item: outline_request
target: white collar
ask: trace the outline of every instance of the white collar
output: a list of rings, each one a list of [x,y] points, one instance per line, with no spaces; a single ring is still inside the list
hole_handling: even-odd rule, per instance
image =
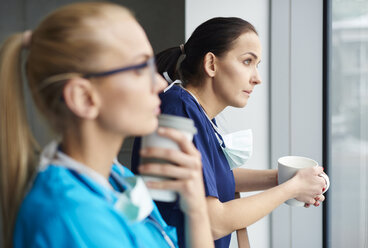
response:
[[[50,164],[60,166],[71,169],[81,174],[85,174],[101,185],[109,189],[113,189],[111,185],[107,179],[99,173],[91,168],[73,159],[64,153],[58,150],[58,142],[53,141],[47,145],[44,149],[41,154],[40,165],[39,170],[42,171],[46,169]],[[118,162],[114,158],[114,163]]]

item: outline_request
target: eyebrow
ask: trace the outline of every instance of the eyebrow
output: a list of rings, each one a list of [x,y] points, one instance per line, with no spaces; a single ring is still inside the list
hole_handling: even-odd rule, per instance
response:
[[[142,53],[142,54],[137,55],[132,58],[132,61],[137,61],[141,59],[147,59],[154,56],[155,55],[151,55],[146,53]]]
[[[241,56],[249,54],[251,55],[256,59],[258,59],[258,57],[255,53],[251,52],[248,52],[241,54]]]
[[[255,53],[251,52],[248,52],[241,54],[241,56],[250,54],[251,55],[252,55],[257,61],[258,57]],[[260,61],[256,64],[260,64],[261,62],[261,60],[258,60]]]

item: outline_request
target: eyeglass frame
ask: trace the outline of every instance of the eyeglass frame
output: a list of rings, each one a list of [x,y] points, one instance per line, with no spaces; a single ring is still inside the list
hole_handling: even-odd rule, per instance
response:
[[[119,73],[132,70],[142,69],[148,66],[151,68],[154,68],[154,72],[156,72],[155,60],[154,57],[150,57],[149,59],[142,63],[134,65],[124,67],[112,70],[101,72],[93,73],[89,73],[85,74],[82,76],[83,78],[102,77],[108,76]]]
[[[81,73],[66,73],[55,75],[45,79],[41,84],[39,88],[40,89],[42,89],[51,84],[59,81],[71,79],[72,78],[78,76],[86,79],[98,77],[104,77],[123,72],[134,70],[146,68],[148,66],[150,70],[152,79],[152,89],[153,89],[156,82],[155,75],[157,71],[155,63],[155,59],[152,55],[149,59],[142,63],[128,66],[111,70],[101,72],[93,73],[79,74]]]

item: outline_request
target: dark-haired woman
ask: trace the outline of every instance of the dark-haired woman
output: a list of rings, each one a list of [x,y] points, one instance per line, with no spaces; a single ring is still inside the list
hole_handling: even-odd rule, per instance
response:
[[[185,44],[165,50],[156,56],[158,71],[169,81],[174,81],[160,96],[162,101],[161,108],[163,113],[188,117],[193,119],[198,130],[193,142],[202,155],[203,173],[212,231],[216,247],[229,247],[230,235],[233,231],[247,227],[268,214],[285,201],[291,198],[296,198],[303,202],[317,206],[325,199],[322,193],[325,183],[324,179],[317,175],[323,172],[321,167],[300,170],[293,178],[281,185],[277,185],[277,170],[253,170],[237,168],[245,163],[250,154],[251,146],[250,133],[246,131],[225,135],[221,133],[216,124],[215,117],[228,106],[245,107],[255,87],[262,82],[257,69],[262,57],[259,38],[255,29],[250,23],[239,18],[213,18],[199,25]],[[177,227],[179,238],[180,246],[184,248],[184,225],[183,216],[177,204],[163,203],[158,203],[161,212],[167,222]],[[255,191],[256,190],[267,190],[259,194],[244,198],[234,199],[235,192]],[[137,165],[137,160],[133,159],[133,165]]]

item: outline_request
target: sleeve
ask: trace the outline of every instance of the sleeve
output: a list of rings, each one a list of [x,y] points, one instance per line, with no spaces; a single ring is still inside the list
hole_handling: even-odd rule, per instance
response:
[[[58,216],[49,216],[47,223],[44,224],[42,229],[38,231],[34,237],[33,247],[137,247],[132,236],[130,235],[128,227],[126,223],[122,223],[117,217],[110,218],[105,214],[109,211],[101,211],[98,207],[85,209],[84,207],[80,208],[76,207],[75,211],[69,211],[65,214]]]
[[[162,101],[161,110],[163,113],[186,117],[192,119],[194,122],[198,132],[193,139],[194,144],[201,154],[202,158],[203,174],[206,196],[211,196],[219,198],[218,193],[215,174],[214,164],[213,157],[213,153],[215,148],[210,141],[208,132],[213,131],[206,128],[206,120],[200,110],[198,106],[194,103],[188,103],[181,99],[176,98],[174,104],[172,98],[169,104],[165,99]]]

